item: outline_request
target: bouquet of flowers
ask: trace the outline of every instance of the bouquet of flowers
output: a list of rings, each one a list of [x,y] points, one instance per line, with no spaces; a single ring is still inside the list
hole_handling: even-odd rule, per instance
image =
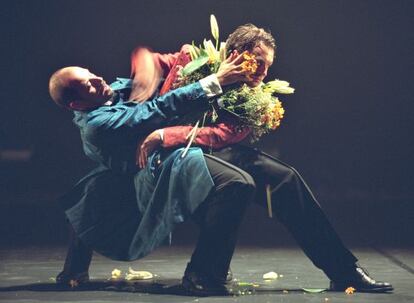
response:
[[[264,134],[276,129],[279,126],[284,115],[284,110],[280,101],[275,94],[293,94],[294,88],[290,87],[288,82],[279,80],[274,80],[255,87],[250,87],[245,84],[239,86],[228,91],[220,97],[221,109],[230,113],[238,117],[241,124],[251,128],[253,141],[257,140]],[[213,73],[217,72],[222,61],[226,60],[226,46],[225,42],[219,42],[219,31],[217,21],[214,15],[210,15],[211,33],[216,42],[214,46],[213,41],[204,39],[203,43],[199,47],[195,46],[193,41],[190,51],[191,61],[182,69],[180,77],[180,87],[197,81]],[[243,54],[244,61],[242,64],[243,70],[252,75],[256,72],[257,66],[255,55],[247,52]],[[212,106],[210,110],[205,115],[212,117],[212,123],[216,120],[218,116],[216,109]],[[194,128],[194,134],[200,122],[197,122]]]

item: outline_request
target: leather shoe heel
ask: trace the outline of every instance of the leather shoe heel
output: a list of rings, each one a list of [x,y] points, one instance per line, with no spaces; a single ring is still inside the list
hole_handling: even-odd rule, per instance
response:
[[[87,283],[89,282],[89,275],[87,271],[79,273],[68,273],[64,271],[62,271],[57,275],[56,279],[56,283],[60,285],[68,286],[74,288]]]
[[[219,281],[212,279],[206,277],[194,272],[186,272],[182,280],[182,285],[185,290],[187,295],[204,297],[207,296],[228,296],[233,294],[226,288],[225,281]]]

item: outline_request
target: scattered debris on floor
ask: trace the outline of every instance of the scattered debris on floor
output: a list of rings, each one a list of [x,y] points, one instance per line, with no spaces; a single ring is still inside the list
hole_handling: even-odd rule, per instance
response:
[[[307,293],[321,293],[327,290],[323,288],[302,288],[302,290],[303,290]]]
[[[77,280],[73,279],[72,278],[69,282],[69,284],[71,288],[75,288],[79,286],[79,282]]]
[[[111,279],[120,279],[121,277],[121,272],[122,274],[121,270],[120,270],[116,268],[112,270],[111,275]]]
[[[151,279],[155,276],[150,272],[146,271],[136,271],[129,267],[129,273],[127,273],[125,279],[129,281],[136,280],[144,280]]]
[[[272,271],[264,274],[263,275],[263,279],[266,280],[274,280],[278,278],[279,277],[277,273]]]
[[[128,273],[125,274],[125,278],[123,278],[127,281],[146,280],[151,279],[155,277],[155,275],[150,272],[146,271],[138,271],[134,270],[130,267],[129,266]],[[121,280],[122,278],[122,271],[116,268],[112,270],[111,275],[111,280]]]
[[[260,287],[260,285],[256,283],[244,282],[237,282],[237,285],[240,286],[247,287],[251,287],[255,288]]]

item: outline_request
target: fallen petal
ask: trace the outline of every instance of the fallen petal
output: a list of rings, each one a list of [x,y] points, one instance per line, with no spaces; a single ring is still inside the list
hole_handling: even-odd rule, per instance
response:
[[[121,276],[121,272],[122,274],[121,270],[114,268],[116,269],[112,270],[111,275],[111,279],[119,279]]]
[[[277,273],[272,271],[272,272],[265,273],[263,276],[263,279],[266,280],[273,280],[278,278],[278,274]]]

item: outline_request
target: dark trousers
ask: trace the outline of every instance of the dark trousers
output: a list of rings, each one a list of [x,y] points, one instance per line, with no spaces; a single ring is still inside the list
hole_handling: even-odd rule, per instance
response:
[[[93,252],[91,248],[84,244],[76,234],[71,225],[69,225],[69,244],[63,269],[62,273],[69,276],[88,271],[92,258]]]
[[[196,248],[188,265],[187,270],[201,274],[212,279],[221,280],[226,278],[230,262],[235,248],[238,228],[242,220],[246,207],[254,195],[255,189],[255,185],[251,176],[240,169],[228,163],[209,155],[205,155],[205,160],[215,185],[212,191],[207,198],[194,213],[193,217],[200,228],[200,233]],[[78,273],[88,271],[92,255],[92,250],[88,247],[77,237],[72,228],[70,228],[70,241],[67,256],[65,261],[64,272],[69,275]]]
[[[284,224],[294,237],[305,253],[316,266],[324,271],[331,280],[336,280],[358,261],[355,256],[345,247],[335,231],[306,183],[295,169],[279,160],[256,149],[245,146],[236,145],[213,152],[213,155],[226,161],[244,170],[252,176],[257,186],[257,194],[254,200],[262,206],[267,207],[265,185],[269,184],[272,191],[271,197],[273,214]]]
[[[226,278],[230,263],[236,244],[238,229],[242,220],[246,207],[253,197],[255,190],[255,185],[251,176],[242,170],[228,163],[209,155],[205,155],[205,159],[211,176],[214,182],[215,187],[207,199],[196,211],[194,218],[200,229],[200,233],[195,250],[187,267],[186,272],[194,272],[202,276],[215,280],[224,281]]]

